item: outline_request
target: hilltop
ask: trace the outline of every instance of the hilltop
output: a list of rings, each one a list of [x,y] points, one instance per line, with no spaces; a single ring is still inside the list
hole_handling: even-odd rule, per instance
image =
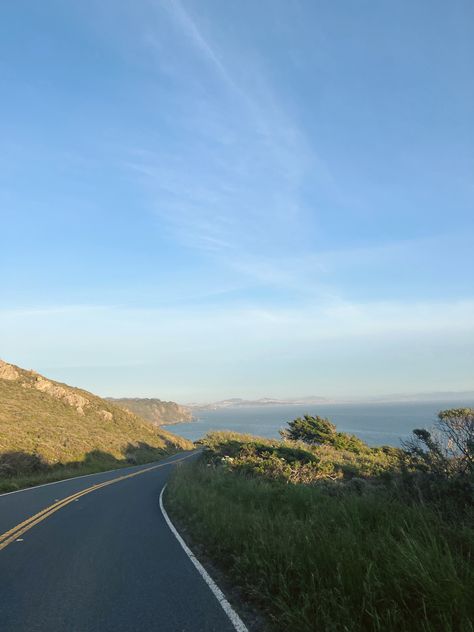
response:
[[[107,398],[108,401],[147,420],[156,426],[192,421],[192,412],[190,408],[171,401],[164,401],[157,398]]]
[[[64,465],[68,466],[94,462],[95,469],[100,469],[100,463],[115,464],[144,462],[175,451],[192,447],[191,443],[158,428],[137,415],[84,390],[51,380],[31,370],[27,370],[0,360],[0,476],[19,474]]]

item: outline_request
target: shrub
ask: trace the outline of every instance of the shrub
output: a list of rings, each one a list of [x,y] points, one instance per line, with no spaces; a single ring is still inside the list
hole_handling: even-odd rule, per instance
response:
[[[323,418],[318,416],[311,416],[307,414],[288,423],[288,429],[284,430],[280,433],[283,438],[295,441],[302,441],[309,444],[331,444],[336,433],[336,426],[330,422],[327,418]]]
[[[425,429],[414,429],[412,437],[403,444],[408,457],[408,462],[415,468],[421,471],[433,473],[445,477],[474,474],[474,409],[465,408],[440,411],[435,426],[436,435]]]
[[[26,474],[31,474],[46,471],[49,466],[41,456],[37,454],[30,454],[19,451],[13,451],[0,454],[0,477],[11,477]]]
[[[362,440],[353,435],[337,431],[335,425],[326,418],[315,416],[311,416],[307,414],[288,423],[288,429],[280,431],[282,438],[294,441],[301,441],[310,445],[330,445],[339,450],[345,450],[357,453],[366,452],[371,449]]]
[[[474,473],[474,409],[470,408],[461,408],[442,411],[438,414],[437,427],[445,438],[445,448],[447,456],[455,460],[459,473]]]
[[[315,484],[323,481],[349,480],[354,477],[363,477],[376,478],[387,472],[398,472],[400,450],[394,448],[389,450],[367,447],[359,452],[337,448],[330,444],[312,445],[297,441],[278,441],[227,432],[217,432],[206,435],[200,442],[207,447],[206,456],[207,461],[217,467],[224,465],[229,469],[253,476],[260,476],[289,483]]]

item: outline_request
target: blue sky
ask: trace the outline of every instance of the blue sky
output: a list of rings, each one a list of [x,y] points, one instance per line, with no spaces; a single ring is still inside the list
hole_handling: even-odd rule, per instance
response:
[[[89,0],[81,2],[17,0],[0,7],[0,216],[0,357],[102,394],[147,396],[202,401],[231,396],[368,396],[399,392],[466,390],[474,388],[474,77],[474,5],[470,0],[397,2],[285,0],[133,0]]]

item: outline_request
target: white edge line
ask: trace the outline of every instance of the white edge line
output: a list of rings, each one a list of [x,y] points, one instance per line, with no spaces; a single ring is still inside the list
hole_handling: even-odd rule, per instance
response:
[[[214,595],[231,622],[237,632],[249,632],[248,629],[227,600],[221,590],[213,580],[184,541],[170,519],[163,505],[163,494],[168,484],[164,484],[159,497],[159,505],[164,518],[168,526],[191,561]]]
[[[104,471],[94,472],[89,474],[70,477],[56,481],[23,488],[18,490],[14,490],[9,492],[0,493],[0,498],[4,496],[30,491],[39,488],[69,481],[72,481],[96,475],[107,474],[113,472],[121,472],[145,467],[148,465],[150,466],[154,464],[161,463],[161,461],[154,461],[149,463],[133,466],[126,466],[122,468],[116,468]],[[175,456],[182,455],[178,452],[162,460],[171,459]]]

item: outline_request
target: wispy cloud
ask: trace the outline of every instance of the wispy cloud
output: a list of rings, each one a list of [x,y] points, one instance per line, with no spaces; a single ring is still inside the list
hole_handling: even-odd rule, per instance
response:
[[[179,0],[166,0],[160,5],[169,12],[175,22],[178,23],[184,34],[201,53],[215,68],[225,82],[235,91],[239,91],[226,68],[219,57],[216,51],[205,38],[195,22]]]
[[[277,247],[281,249],[290,242],[303,241],[307,228],[301,188],[311,168],[317,167],[312,178],[325,178],[324,167],[311,148],[295,118],[282,107],[281,100],[271,88],[262,63],[250,50],[234,55],[230,40],[223,48],[221,35],[218,41],[180,1],[167,1],[155,6],[160,19],[155,22],[156,32],[147,27],[147,45],[154,49],[157,64],[168,66],[168,57],[173,54],[175,61],[174,79],[181,87],[182,97],[173,112],[172,129],[179,125],[182,134],[174,138],[174,150],[163,151],[155,146],[131,158],[128,163],[135,173],[140,173],[154,200],[154,209],[186,245],[215,253],[223,250],[225,257],[256,256]],[[177,34],[170,43],[174,50],[164,49],[162,39],[166,16]],[[208,66],[197,89],[193,81],[198,59]],[[221,90],[213,81],[221,81]]]

